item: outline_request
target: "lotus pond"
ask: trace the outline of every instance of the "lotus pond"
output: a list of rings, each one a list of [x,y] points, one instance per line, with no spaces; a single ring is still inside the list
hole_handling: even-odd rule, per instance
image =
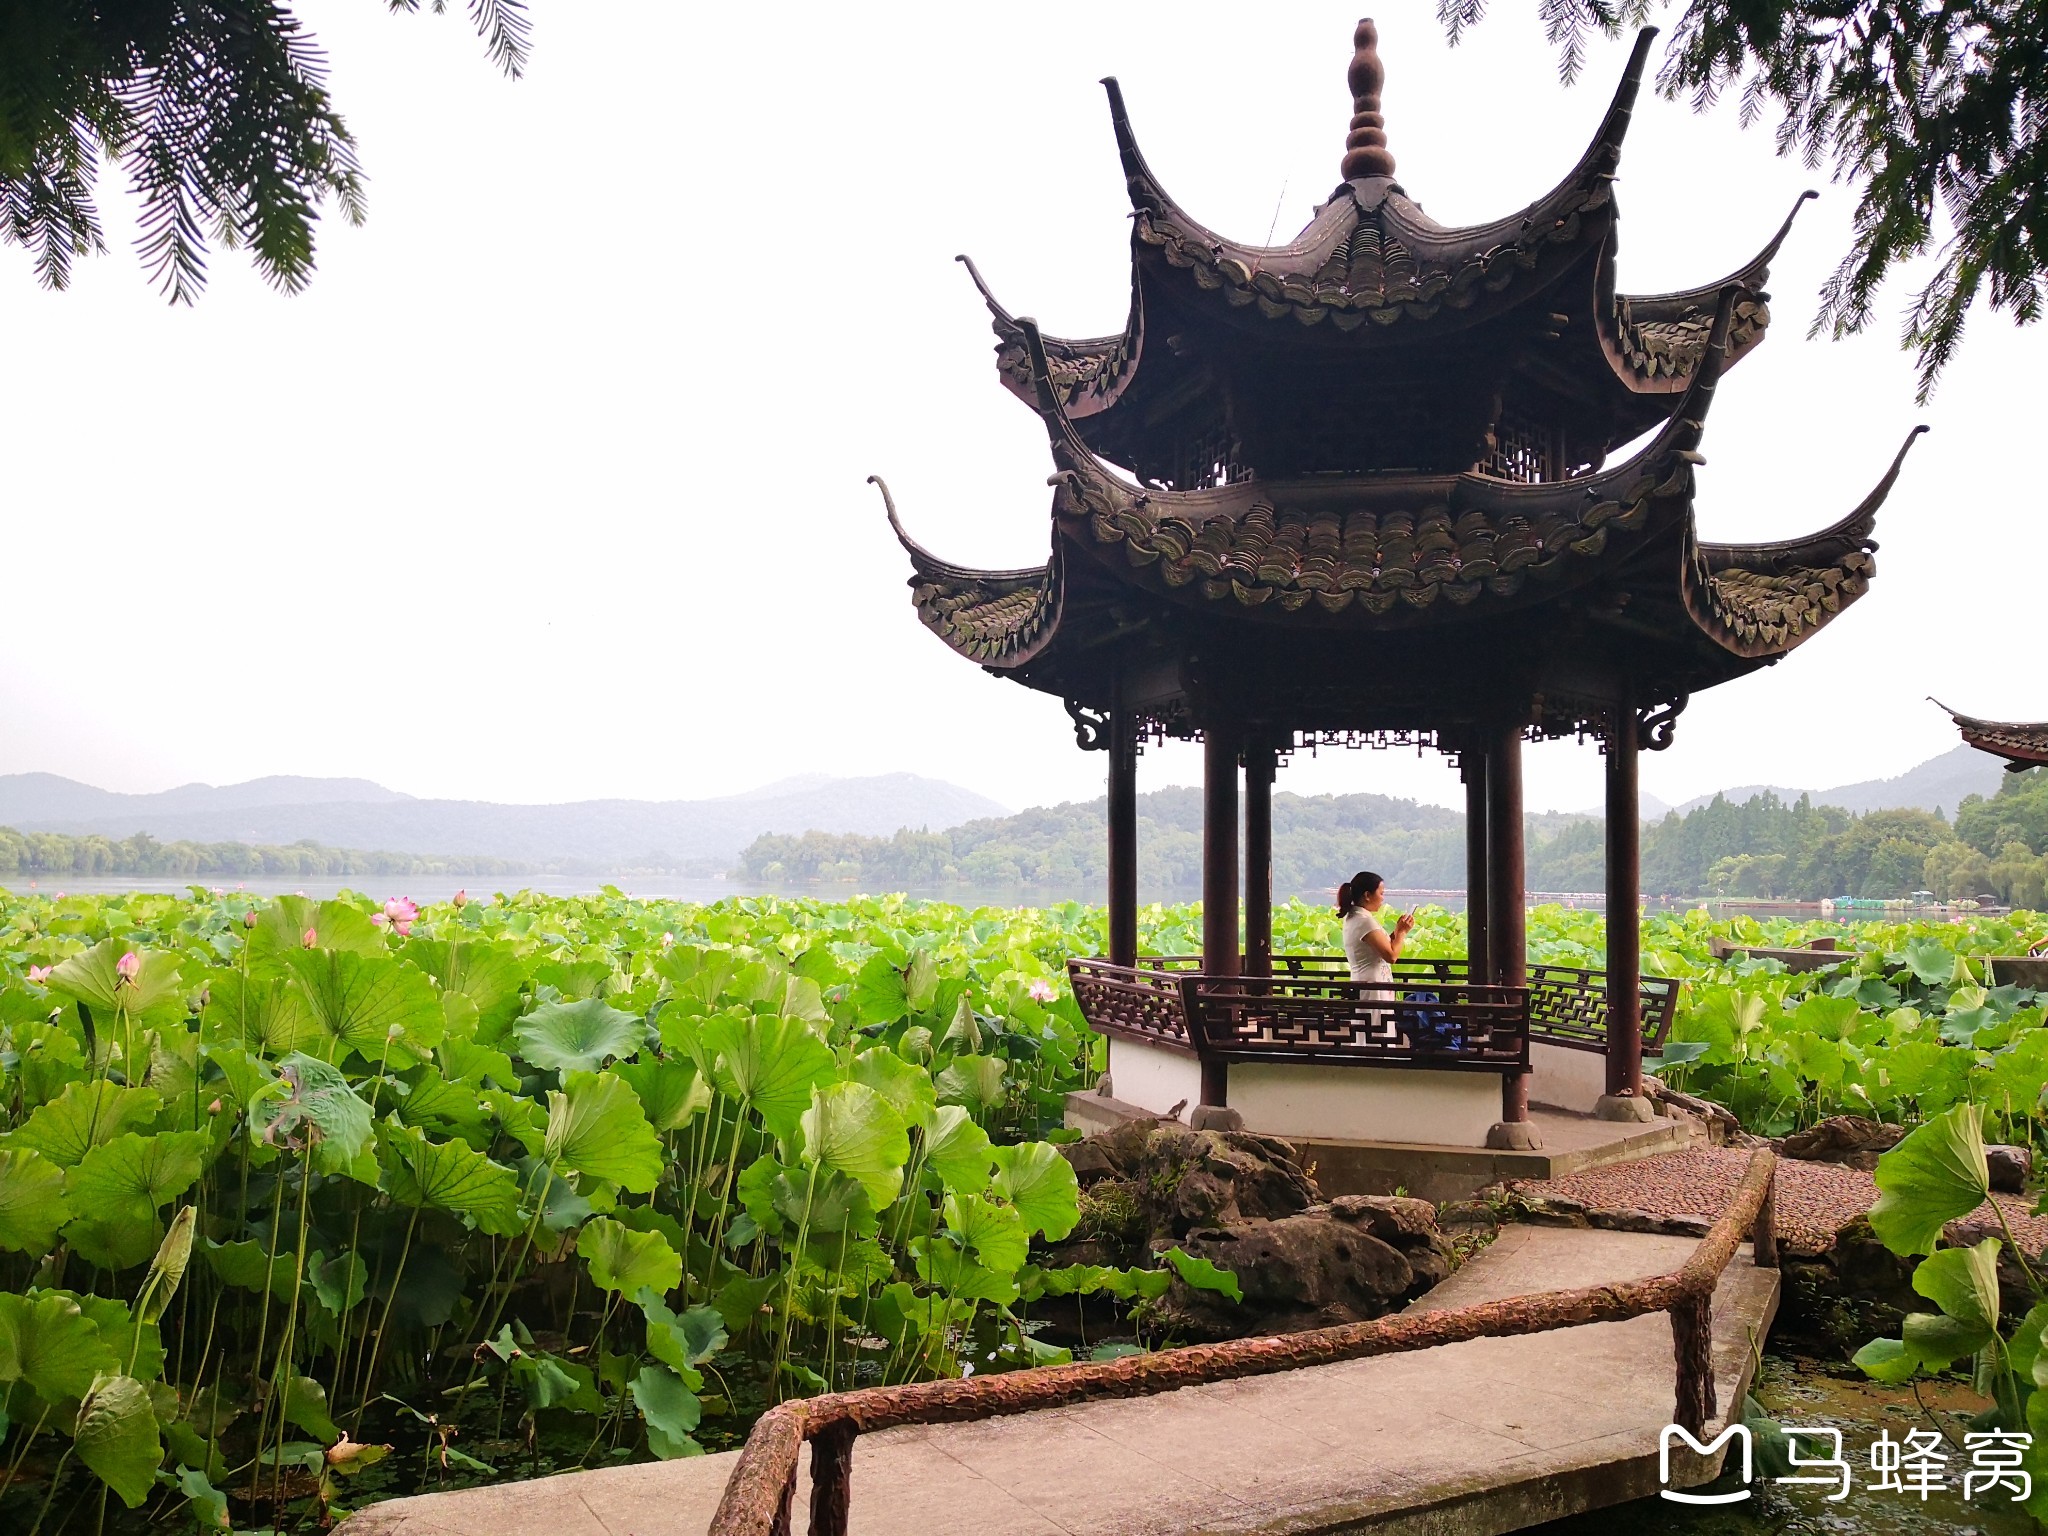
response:
[[[321,902],[195,890],[189,897],[0,895],[0,1529],[33,1533],[107,1528],[308,1529],[393,1493],[731,1446],[774,1401],[844,1387],[1002,1370],[1166,1343],[1147,1310],[1174,1281],[1230,1292],[1235,1280],[1175,1249],[1154,1268],[1041,1267],[1032,1254],[1092,1220],[1059,1149],[1064,1094],[1091,1084],[1102,1060],[1064,985],[1064,960],[1104,948],[1103,913],[1087,906],[972,910],[899,898],[730,900],[707,906],[529,894],[426,907],[347,895]],[[2003,1139],[2038,1141],[2048,1041],[2039,999],[1989,984],[1979,956],[2022,951],[2048,929],[2041,919],[1833,929],[1858,946],[1835,971],[1790,977],[1768,962],[1716,962],[1711,937],[1782,945],[1828,929],[1686,913],[1648,920],[1645,968],[1689,982],[1665,1072],[1771,1134],[1844,1110],[1911,1122],[1978,1105]],[[1540,908],[1531,918],[1532,957],[1598,966],[1604,940],[1598,916]],[[1275,915],[1280,950],[1333,950],[1331,914],[1293,902]],[[1148,950],[1198,949],[1199,909],[1151,907],[1143,916]],[[1112,1303],[1120,1324],[1108,1339],[1062,1331],[1078,1292]],[[1426,911],[1415,953],[1462,953],[1462,919]]]

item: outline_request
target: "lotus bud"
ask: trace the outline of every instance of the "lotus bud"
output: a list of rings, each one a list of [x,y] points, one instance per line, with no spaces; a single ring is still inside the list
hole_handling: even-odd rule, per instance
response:
[[[465,889],[459,889],[452,899],[452,903],[457,910],[465,908],[469,900]]]
[[[217,1116],[222,1112],[223,1106],[222,1100],[216,1096],[208,1105],[207,1112],[210,1116]]]
[[[140,955],[133,951],[128,951],[118,960],[115,967],[118,977],[123,981],[132,983],[139,974],[141,967]]]
[[[302,936],[302,944],[304,948],[310,949],[318,947],[318,937],[316,929],[309,927]]]
[[[255,911],[251,910],[244,914],[242,922],[245,929],[252,930],[257,926],[258,917]]]
[[[396,1040],[404,1034],[404,1028],[402,1024],[394,1023],[387,1028],[387,1040]]]

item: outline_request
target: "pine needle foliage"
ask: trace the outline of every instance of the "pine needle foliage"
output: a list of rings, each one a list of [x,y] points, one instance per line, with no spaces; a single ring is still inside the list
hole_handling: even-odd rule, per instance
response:
[[[55,290],[67,287],[75,260],[107,249],[95,195],[102,163],[118,164],[140,206],[138,254],[157,287],[174,303],[191,303],[205,287],[209,247],[244,251],[265,279],[286,293],[302,290],[312,276],[320,211],[330,205],[351,225],[365,217],[365,179],[354,141],[329,92],[326,56],[285,0],[0,0],[0,238],[31,251],[39,281]],[[530,48],[530,19],[521,0],[467,0],[467,11],[493,63],[514,78],[523,71]],[[391,12],[418,12],[423,0],[385,0]],[[424,0],[438,14],[447,0]]]
[[[1981,298],[2021,326],[2041,318],[2048,255],[2048,0],[1632,0],[1539,0],[1541,16],[1567,84],[1581,73],[1586,41],[1595,31],[1611,36],[1675,9],[1673,31],[1656,84],[1667,98],[1685,97],[1699,111],[1734,93],[1746,126],[1776,109],[1776,148],[1859,189],[1852,246],[1824,285],[1812,332],[1840,337],[1868,328],[1877,291],[1896,269],[1931,254],[1936,267],[1905,311],[1901,344],[1916,354],[1923,403],[1957,350],[1971,306]],[[1438,0],[1438,16],[1453,44],[1485,15],[1487,0]]]

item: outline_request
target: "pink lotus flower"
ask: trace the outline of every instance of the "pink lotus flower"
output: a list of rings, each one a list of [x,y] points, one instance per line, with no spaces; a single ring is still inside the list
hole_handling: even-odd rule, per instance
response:
[[[117,961],[115,969],[120,980],[132,985],[139,974],[142,962],[138,953],[131,951],[126,953]]]
[[[466,889],[459,889],[452,899],[452,904],[459,910],[465,908],[469,901]]]
[[[1052,1002],[1056,996],[1056,990],[1050,982],[1040,979],[1032,982],[1028,990],[1028,996],[1032,1001],[1043,1004]]]
[[[53,899],[57,901],[63,901],[66,897],[66,893],[62,891],[57,891]]]
[[[47,981],[53,970],[54,966],[38,966],[30,965],[27,974],[27,980],[32,984],[40,985]]]
[[[380,927],[388,925],[401,936],[409,936],[413,923],[418,919],[419,909],[410,898],[396,897],[387,900],[381,913],[372,916],[372,923]]]
[[[310,927],[302,934],[302,946],[309,949],[318,947],[318,937],[316,929]]]

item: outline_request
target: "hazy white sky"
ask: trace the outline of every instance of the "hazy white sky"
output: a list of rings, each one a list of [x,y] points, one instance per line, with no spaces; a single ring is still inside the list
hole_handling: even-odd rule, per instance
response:
[[[537,54],[524,82],[504,81],[458,19],[394,18],[361,0],[305,3],[372,179],[368,226],[327,228],[311,292],[282,298],[226,253],[196,309],[166,307],[129,252],[131,207],[105,184],[112,255],[85,264],[69,294],[37,289],[24,252],[0,250],[0,406],[8,419],[12,641],[0,666],[0,771],[49,770],[124,791],[279,773],[363,775],[417,794],[528,801],[723,794],[798,772],[932,774],[1020,805],[1099,793],[1102,757],[1077,751],[1059,702],[987,676],[949,652],[916,621],[869,472],[887,476],[913,534],[948,559],[1002,568],[1043,559],[1050,525],[1042,428],[995,380],[986,315],[953,254],[968,251],[1009,306],[1066,335],[1116,330],[1128,304],[1128,209],[1098,77],[1120,75],[1152,167],[1196,218],[1242,238],[1288,237],[1337,181],[1355,0],[1260,9],[1198,3],[710,7],[642,0],[533,0]],[[1817,786],[1897,772],[1955,743],[1929,692],[1971,712],[2029,719],[2048,711],[2031,624],[2041,572],[2034,381],[2048,338],[1984,316],[1926,412],[1892,324],[1908,290],[1891,292],[1881,333],[1843,344],[1804,339],[1818,286],[1846,244],[1852,195],[1774,154],[1768,132],[1645,94],[1622,161],[1622,286],[1643,293],[1710,282],[1750,257],[1806,185],[1822,187],[1776,265],[1771,339],[1728,377],[1708,428],[1699,515],[1709,538],[1778,538],[1827,525],[1862,497],[1914,421],[1932,424],[1878,525],[1880,580],[1859,606],[1777,668],[1694,700],[1670,752],[1645,760],[1645,788],[1668,799],[1753,780]],[[1626,45],[1602,46],[1570,91],[1523,7],[1505,5],[1457,51],[1445,47],[1429,0],[1380,0],[1389,135],[1404,186],[1445,223],[1505,216],[1562,177],[1605,109]],[[1433,755],[1337,753],[1289,767],[1281,788],[1458,798],[1456,776]],[[1599,800],[1594,748],[1553,744],[1531,752],[1529,803],[1570,809]],[[1169,748],[1140,765],[1143,787],[1197,780],[1195,751]]]

